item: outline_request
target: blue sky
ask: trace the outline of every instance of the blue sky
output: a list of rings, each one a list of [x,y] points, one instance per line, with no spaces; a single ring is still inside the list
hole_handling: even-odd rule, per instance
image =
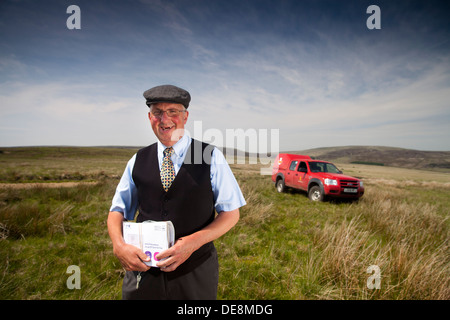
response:
[[[344,1],[185,0],[181,1],[137,0],[122,1],[106,0],[37,1],[1,0],[0,5],[0,146],[63,145],[89,146],[100,145],[121,145],[144,146],[156,141],[147,119],[147,109],[142,93],[149,88],[161,84],[174,84],[187,89],[192,97],[187,129],[192,132],[200,122],[203,131],[210,129],[225,133],[227,129],[279,130],[280,150],[300,150],[319,147],[354,145],[377,145],[429,150],[450,150],[450,21],[448,17],[450,6],[443,1],[368,1],[360,0]],[[81,10],[81,30],[69,30],[66,26],[67,6],[77,4]],[[366,26],[367,6],[377,4],[381,10],[381,30],[369,30]]]

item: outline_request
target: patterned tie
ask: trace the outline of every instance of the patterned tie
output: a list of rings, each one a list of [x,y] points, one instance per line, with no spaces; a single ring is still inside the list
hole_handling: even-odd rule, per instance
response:
[[[167,192],[171,185],[171,184],[175,177],[175,172],[173,163],[171,159],[171,155],[172,155],[174,151],[172,147],[171,147],[164,149],[164,157],[161,169],[160,176],[161,174],[161,179],[164,190]]]

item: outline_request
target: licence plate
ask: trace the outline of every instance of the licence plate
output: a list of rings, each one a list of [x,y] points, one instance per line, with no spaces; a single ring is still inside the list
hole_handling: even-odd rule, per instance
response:
[[[344,188],[343,191],[347,193],[357,193],[357,189],[349,188]]]

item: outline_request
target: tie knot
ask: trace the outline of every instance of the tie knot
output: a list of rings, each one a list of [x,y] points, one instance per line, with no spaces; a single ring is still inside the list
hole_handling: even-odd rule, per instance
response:
[[[169,148],[166,148],[163,152],[165,156],[170,156],[172,155],[174,150],[173,149],[172,147],[167,147]]]

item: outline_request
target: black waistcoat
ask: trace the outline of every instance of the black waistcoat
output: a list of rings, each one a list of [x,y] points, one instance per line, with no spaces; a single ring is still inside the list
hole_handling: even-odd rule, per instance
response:
[[[205,143],[192,139],[191,145],[186,154],[185,160],[167,192],[164,191],[161,181],[157,153],[157,143],[151,145],[138,151],[132,174],[133,180],[138,190],[139,213],[135,221],[140,222],[147,220],[162,221],[170,220],[174,225],[176,239],[186,236],[200,230],[213,221],[215,216],[214,201],[210,177],[210,158],[213,147]],[[175,271],[188,271],[206,259],[214,248],[213,243],[210,242],[194,252],[186,262]],[[206,153],[207,157],[201,156]]]

